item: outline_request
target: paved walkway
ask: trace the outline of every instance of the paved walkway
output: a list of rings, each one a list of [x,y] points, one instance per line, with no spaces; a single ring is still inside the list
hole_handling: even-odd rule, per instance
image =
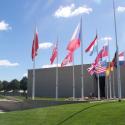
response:
[[[0,110],[0,113],[4,113],[4,111],[2,110]]]

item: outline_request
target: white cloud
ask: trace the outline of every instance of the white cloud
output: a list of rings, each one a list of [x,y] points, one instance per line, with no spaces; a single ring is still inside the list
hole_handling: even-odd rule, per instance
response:
[[[112,37],[108,36],[106,37],[101,38],[102,41],[112,41]]]
[[[40,43],[39,46],[40,49],[47,49],[52,47],[53,45],[53,43],[47,42],[43,43]]]
[[[10,25],[3,20],[4,21],[0,21],[0,31],[3,31],[11,29]]]
[[[54,16],[58,18],[61,17],[67,18],[70,17],[76,16],[84,13],[87,14],[88,14],[93,11],[92,8],[88,8],[87,6],[80,6],[77,8],[76,9],[75,4],[71,4],[70,6],[60,6],[56,11],[54,14]]]
[[[121,13],[125,12],[125,7],[119,6],[117,9],[118,12]]]
[[[3,67],[3,66],[7,67],[11,67],[18,66],[20,64],[18,63],[13,63],[8,60],[0,60],[0,66]]]
[[[54,64],[50,65],[43,65],[42,68],[48,68],[57,67],[57,64]],[[62,66],[60,65],[62,64],[58,64],[58,67]]]

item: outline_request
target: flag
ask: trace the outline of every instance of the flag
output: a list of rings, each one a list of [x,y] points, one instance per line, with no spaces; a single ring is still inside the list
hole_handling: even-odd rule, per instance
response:
[[[125,52],[121,52],[120,54],[119,52],[119,61],[125,61]]]
[[[105,73],[106,71],[106,67],[102,66],[101,64],[97,64],[96,66],[95,64],[95,73],[98,74]]]
[[[109,65],[106,70],[106,76],[108,77],[110,74],[111,69]]]
[[[63,67],[69,63],[71,63],[73,60],[73,53],[71,52],[69,52],[67,56],[66,56],[62,62],[61,67]]]
[[[92,64],[91,67],[90,67],[87,69],[89,74],[91,75],[96,74],[101,74],[106,72],[106,67],[102,66],[99,62],[99,64]]]
[[[53,48],[52,55],[50,59],[51,64],[53,64],[54,61],[57,56],[58,52],[57,51],[57,45],[58,47],[57,43],[56,43]]]
[[[32,46],[32,60],[36,59],[35,58],[36,55],[37,57],[37,53],[39,46],[38,33],[36,28],[36,32],[35,32]]]
[[[71,51],[69,52],[74,52],[76,49],[80,47],[81,37],[81,29],[82,31],[81,24],[83,22],[80,22],[77,26],[75,30],[69,43],[67,47],[67,50]]]
[[[90,75],[93,75],[95,72],[95,67],[93,63],[87,70]]]
[[[97,50],[97,38],[98,38],[96,33],[96,37],[94,39],[86,49],[85,52],[90,52],[90,57],[93,53],[93,52]]]
[[[115,54],[112,60],[112,65],[113,67],[117,67],[117,52],[115,52]]]
[[[108,46],[106,45],[104,45],[102,49],[100,51],[95,60],[95,62],[97,65],[99,61],[102,60],[103,57],[107,57],[108,55]]]

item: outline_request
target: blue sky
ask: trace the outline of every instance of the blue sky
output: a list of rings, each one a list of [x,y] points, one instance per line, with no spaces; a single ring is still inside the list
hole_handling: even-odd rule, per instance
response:
[[[99,42],[99,48],[101,49],[106,39],[110,39],[110,54],[112,59],[115,51],[115,47],[114,26],[113,17],[112,0],[52,0],[9,0],[11,1],[5,0],[0,0],[0,80],[11,80],[15,78],[20,79],[27,73],[27,70],[32,68],[31,51],[32,43],[35,27],[37,25],[39,36],[40,49],[36,58],[36,68],[40,68],[51,65],[49,60],[51,55],[52,48],[51,50],[52,43],[56,42],[57,36],[59,37],[59,63],[61,63],[64,58],[67,54],[66,47],[72,36],[73,32],[79,21],[82,15],[83,21],[83,41],[84,51],[83,49],[84,57],[84,63],[89,63],[93,62],[93,61],[97,54],[95,54],[91,57],[84,52],[85,49],[94,38],[95,36],[96,29],[98,30]],[[125,1],[121,0],[116,0],[116,14],[117,18],[118,38],[119,50],[124,52],[125,48],[125,17]],[[75,53],[75,64],[80,64],[80,48]]]

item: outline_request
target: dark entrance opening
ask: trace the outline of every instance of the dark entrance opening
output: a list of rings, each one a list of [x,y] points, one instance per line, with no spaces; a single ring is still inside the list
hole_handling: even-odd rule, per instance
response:
[[[100,88],[100,97],[105,97],[105,76],[101,76],[100,78],[99,76]]]
[[[105,76],[101,76],[99,77],[100,89],[100,97],[103,97],[101,98],[105,97]],[[95,89],[97,94],[95,95],[98,95],[98,80],[96,74],[95,77],[95,81],[96,79],[95,83],[96,85]]]

